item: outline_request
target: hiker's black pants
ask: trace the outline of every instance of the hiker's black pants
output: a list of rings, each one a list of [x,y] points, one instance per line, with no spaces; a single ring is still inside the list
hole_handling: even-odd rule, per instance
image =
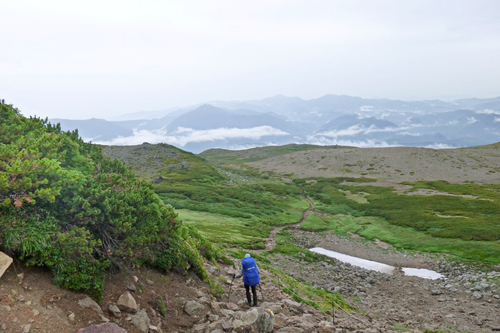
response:
[[[249,292],[250,287],[251,287],[253,296],[253,301],[254,299],[253,305],[256,306],[258,305],[257,298],[256,286],[251,286],[245,284],[244,285],[246,290],[246,294],[247,300],[249,305],[253,303],[251,301],[250,290]]]

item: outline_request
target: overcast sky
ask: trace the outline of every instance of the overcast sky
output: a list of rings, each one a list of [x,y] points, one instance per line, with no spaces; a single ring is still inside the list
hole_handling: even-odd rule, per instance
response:
[[[326,94],[343,94],[368,98],[385,98],[409,100],[437,98],[447,100],[466,97],[495,97],[500,95],[500,1],[468,0],[386,0],[346,1],[264,0],[243,1],[161,0],[90,0],[80,1],[0,0],[0,97],[19,108],[23,114],[54,118],[85,119],[93,117],[111,119],[116,116],[141,111],[161,110],[215,100],[240,100],[259,99],[280,94],[308,99],[321,97]]]

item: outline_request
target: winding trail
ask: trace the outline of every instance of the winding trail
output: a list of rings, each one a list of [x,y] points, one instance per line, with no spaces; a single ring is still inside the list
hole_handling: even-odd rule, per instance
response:
[[[303,213],[302,218],[298,222],[291,224],[277,226],[273,229],[268,237],[265,242],[265,250],[254,250],[254,252],[260,253],[273,250],[276,244],[276,236],[282,229],[291,227],[296,228],[300,226],[307,218],[309,214],[324,215],[324,214],[315,210],[314,203],[306,196],[304,191],[302,191],[302,197],[308,202],[309,206]]]

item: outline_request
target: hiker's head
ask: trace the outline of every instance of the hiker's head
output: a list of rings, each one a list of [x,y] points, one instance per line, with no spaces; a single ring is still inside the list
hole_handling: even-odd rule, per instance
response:
[[[245,258],[251,257],[251,255],[247,253],[246,255],[245,253]]]

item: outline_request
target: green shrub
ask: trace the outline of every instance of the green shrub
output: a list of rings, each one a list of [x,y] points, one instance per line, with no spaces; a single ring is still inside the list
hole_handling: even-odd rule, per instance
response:
[[[58,124],[54,126],[41,119],[21,117],[18,110],[2,103],[0,107],[0,249],[27,260],[28,264],[50,267],[54,274],[54,282],[62,287],[89,293],[97,299],[101,298],[106,272],[110,266],[124,268],[133,265],[148,265],[166,270],[178,266],[186,269],[190,267],[203,279],[208,278],[203,267],[202,253],[211,259],[218,258],[221,254],[196,231],[179,221],[173,207],[165,203],[155,192],[152,184],[138,179],[122,162],[103,157],[100,147],[82,141],[76,132],[63,132]]]

